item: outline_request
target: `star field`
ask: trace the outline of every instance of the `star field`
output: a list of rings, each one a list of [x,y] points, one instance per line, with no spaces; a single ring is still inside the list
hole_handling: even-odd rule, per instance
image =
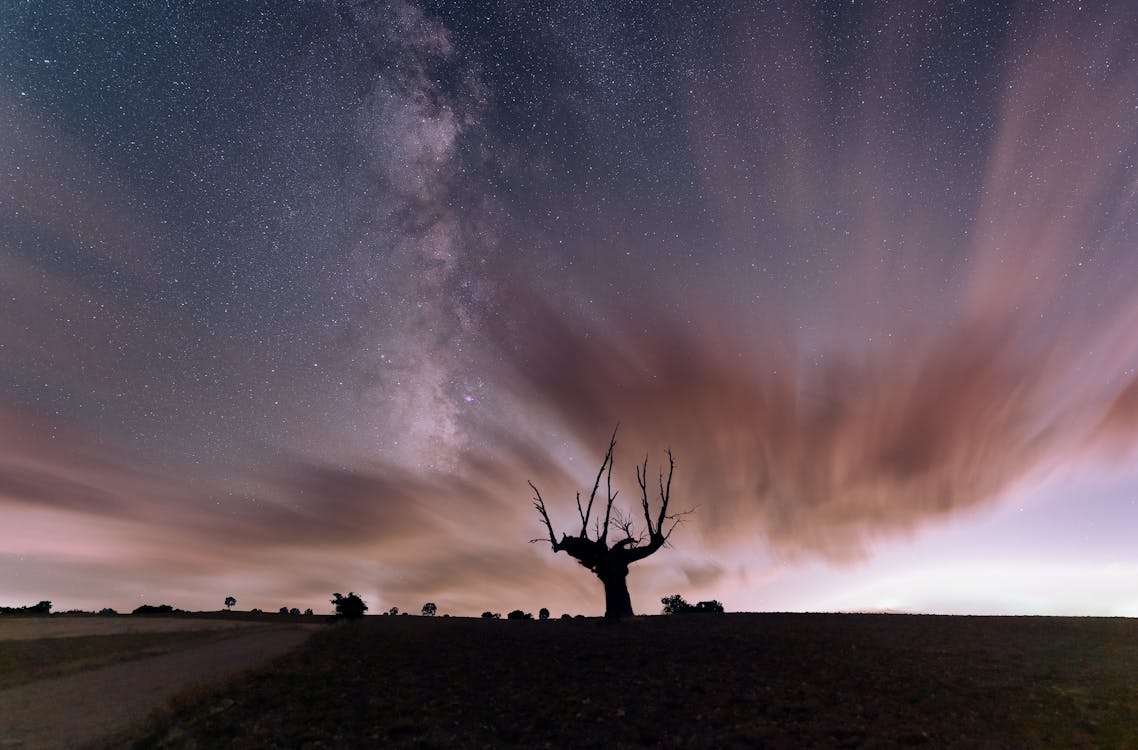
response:
[[[1090,578],[1101,564],[1138,570],[1125,542],[1104,531],[1138,520],[1133,460],[1138,428],[1138,254],[1138,14],[1126,3],[654,3],[305,0],[294,3],[11,3],[0,9],[0,502],[0,598],[100,608],[163,595],[186,608],[211,606],[221,586],[252,606],[316,606],[336,589],[414,610],[418,598],[455,613],[541,605],[589,611],[599,596],[572,568],[534,548],[526,479],[548,487],[555,516],[595,469],[606,436],[621,423],[616,475],[628,483],[633,462],[673,447],[679,501],[699,508],[668,551],[630,584],[637,612],[677,589],[739,608],[921,608],[932,611],[1138,613],[1137,584],[1118,584],[1089,602],[1072,594],[1022,604],[997,591],[928,598],[895,573],[919,563],[942,572],[966,559],[1028,571],[1047,564],[1074,506],[1094,509],[1067,555]],[[981,584],[967,570],[952,579],[961,591]]]

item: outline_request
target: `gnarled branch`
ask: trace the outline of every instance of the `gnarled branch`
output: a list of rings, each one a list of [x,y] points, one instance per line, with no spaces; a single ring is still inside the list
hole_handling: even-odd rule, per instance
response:
[[[617,433],[615,428],[586,504],[582,505],[580,493],[576,497],[579,520],[582,524],[580,535],[574,536],[562,534],[558,540],[541,494],[531,480],[529,484],[534,493],[534,504],[548,533],[548,539],[555,552],[564,551],[585,567],[595,572],[599,566],[612,564],[625,565],[647,557],[665,545],[670,535],[686,513],[669,514],[670,492],[675,463],[672,451],[668,450],[668,473],[665,479],[662,467],[658,478],[659,510],[653,514],[648,497],[647,484],[647,455],[642,464],[636,467],[636,475],[641,494],[641,508],[646,528],[645,533],[635,534],[632,518],[614,510],[614,503],[618,493],[613,491],[611,481]],[[588,526],[602,479],[605,479],[607,498],[603,524],[598,517],[594,523],[594,536],[590,539]],[[607,538],[610,527],[622,532],[623,536],[609,548]],[[530,542],[546,541],[544,537]],[[668,521],[672,524],[665,530]]]
[[[548,532],[548,540],[551,544],[555,552],[559,550],[559,546],[547,511],[542,497],[539,491],[532,481],[527,482],[534,493],[533,505],[538,511],[543,520]],[[530,539],[530,543],[536,543],[546,540],[542,538]]]

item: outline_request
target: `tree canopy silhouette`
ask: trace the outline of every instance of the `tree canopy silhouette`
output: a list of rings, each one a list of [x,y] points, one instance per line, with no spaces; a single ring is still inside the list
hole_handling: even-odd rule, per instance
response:
[[[34,605],[15,607],[0,607],[0,614],[37,615],[49,615],[52,607],[52,602],[47,600],[42,600]]]
[[[236,605],[237,601],[234,596],[227,596],[224,601],[225,606],[227,610],[231,610],[232,606]]]
[[[331,603],[335,605],[335,609],[337,616],[350,620],[358,619],[363,616],[368,607],[361,597],[353,592],[349,592],[348,596],[343,596],[340,592],[335,592]]]
[[[663,610],[664,614],[710,613],[724,613],[724,605],[717,600],[702,601],[694,605],[689,604],[679,593],[662,598]]]
[[[597,576],[605,588],[605,619],[618,619],[633,614],[627,584],[629,565],[651,555],[664,546],[684,513],[669,514],[670,492],[675,463],[671,450],[667,450],[668,470],[666,479],[662,469],[659,474],[659,510],[654,514],[650,508],[647,486],[647,457],[635,470],[641,495],[641,504],[646,530],[635,533],[632,515],[624,515],[613,506],[618,493],[613,492],[611,479],[616,441],[615,429],[587,502],[583,507],[579,491],[576,498],[581,527],[577,536],[562,535],[558,541],[541,493],[532,481],[528,483],[534,493],[534,504],[548,532],[548,538],[535,539],[530,542],[550,541],[554,553],[564,551]],[[605,479],[607,500],[603,520],[591,516],[602,479]],[[623,535],[610,546],[607,539],[610,527]],[[594,525],[590,538],[590,519]]]

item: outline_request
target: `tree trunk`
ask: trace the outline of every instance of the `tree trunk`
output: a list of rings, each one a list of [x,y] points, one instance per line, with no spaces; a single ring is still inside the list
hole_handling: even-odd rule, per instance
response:
[[[606,607],[605,618],[609,620],[618,620],[624,617],[629,617],[633,616],[627,584],[628,568],[624,567],[623,571],[617,571],[608,574],[600,578],[604,586]]]

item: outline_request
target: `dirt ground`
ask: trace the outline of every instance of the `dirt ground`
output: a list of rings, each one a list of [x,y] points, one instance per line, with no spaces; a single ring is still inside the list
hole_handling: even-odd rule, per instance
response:
[[[179,650],[46,679],[0,691],[0,748],[61,748],[115,746],[109,738],[138,722],[181,690],[261,664],[298,646],[319,626],[260,625],[227,621],[125,618],[60,618],[38,623],[2,623],[4,636],[30,638],[28,626],[40,628],[38,635],[57,639],[138,632],[202,631],[206,640],[182,644]],[[218,630],[232,630],[232,636],[219,638]]]
[[[151,719],[135,739],[135,747],[194,748],[901,748],[1138,748],[1138,620],[1118,618],[948,617],[880,615],[706,614],[639,618],[612,626],[594,621],[485,621],[462,618],[376,617],[325,629],[288,656],[264,668],[175,700],[173,709]]]

